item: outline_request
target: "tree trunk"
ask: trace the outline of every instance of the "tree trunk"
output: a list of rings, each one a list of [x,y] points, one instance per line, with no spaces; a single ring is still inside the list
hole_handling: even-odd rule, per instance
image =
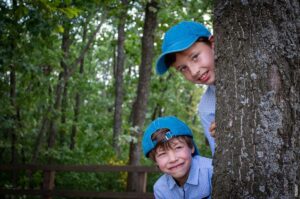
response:
[[[17,47],[17,42],[16,44],[15,36],[16,38],[20,35],[17,31],[13,30],[11,33],[11,36],[9,36],[10,40],[10,46],[11,52],[9,53],[11,60],[9,76],[9,84],[10,94],[9,92],[10,105],[12,110],[9,114],[8,118],[10,118],[11,122],[12,125],[9,125],[8,132],[9,136],[11,136],[11,162],[9,162],[13,165],[17,164],[18,157],[17,148],[17,141],[19,136],[18,136],[17,132],[21,122],[20,119],[20,111],[18,107],[17,100],[17,83],[16,70],[17,66],[14,62],[15,58],[15,56],[13,52],[15,51]],[[17,184],[17,173],[13,171],[12,176],[12,183],[15,188]],[[15,12],[18,8],[17,3],[16,1],[12,1],[12,7]],[[16,17],[14,15],[13,19],[13,23],[16,27],[18,26]]]
[[[238,1],[216,0],[215,5],[214,18],[214,30],[216,39],[215,54],[216,52],[217,102],[216,120],[217,124],[216,151],[214,158],[213,198],[299,198],[300,160],[300,70],[299,34],[300,30],[299,15],[299,0],[277,1],[266,0],[262,1]]]
[[[55,97],[54,104],[52,108],[52,112],[50,117],[49,120],[48,138],[47,142],[48,150],[54,148],[55,142],[56,142],[57,130],[57,125],[58,119],[57,115],[60,109],[61,105],[61,101],[63,90],[63,86],[65,82],[63,80],[64,76],[64,72],[60,72],[59,77],[54,96]],[[54,182],[55,172],[53,171],[44,171],[43,176],[43,189],[46,190],[52,190],[54,187]],[[48,164],[52,164],[53,162],[53,158],[49,156],[48,160]],[[43,198],[47,198],[48,199],[53,198],[46,194]],[[43,120],[43,122],[47,123],[47,120]]]
[[[66,81],[63,87],[62,102],[61,101],[62,106],[61,107],[61,124],[59,130],[59,142],[62,147],[66,140],[67,129],[66,126],[67,119],[66,116],[66,112],[68,104],[68,82]]]
[[[123,7],[119,17],[118,32],[117,56],[116,67],[115,82],[116,80],[115,89],[115,102],[114,119],[113,140],[113,146],[115,150],[118,157],[120,156],[120,147],[118,141],[118,139],[122,131],[122,115],[123,93],[123,74],[124,68],[125,54],[124,49],[125,33],[124,26],[125,28],[126,17],[128,2],[127,0],[122,0],[122,5]]]
[[[137,96],[135,101],[133,105],[132,121],[132,125],[135,130],[131,132],[133,136],[137,138],[137,142],[132,141],[130,144],[129,165],[139,165],[141,148],[140,146],[142,131],[145,119],[149,90],[149,86],[151,74],[153,56],[154,40],[154,35],[157,22],[158,3],[154,0],[152,1],[148,1],[145,11],[145,19],[143,31],[142,44],[142,61],[140,66],[139,75],[139,81],[137,91]],[[136,191],[138,186],[137,179],[137,173],[129,173],[127,181],[127,191]]]
[[[46,111],[44,107],[42,107],[44,113],[41,121],[41,125],[38,130],[37,135],[33,148],[32,155],[30,163],[34,165],[37,161],[39,155],[40,149],[42,145],[44,136],[47,131],[47,129],[49,126],[49,114],[51,110],[52,105],[51,104],[47,104],[48,108],[47,107]],[[31,171],[28,171],[29,185],[30,188],[33,188],[33,181],[32,177],[33,171],[29,170]],[[49,76],[51,72],[51,66],[45,66],[44,74],[45,76]],[[48,87],[48,95],[50,99],[52,96],[52,88],[50,84]]]
[[[64,79],[63,90],[62,100],[61,105],[62,103],[61,110],[61,127],[59,131],[60,139],[60,143],[62,146],[65,141],[65,136],[67,131],[65,125],[66,127],[66,110],[68,105],[67,101],[68,95],[68,69],[69,67],[67,63],[66,62],[68,61],[69,57],[70,46],[72,42],[72,40],[70,38],[70,23],[68,20],[70,19],[64,19],[67,21],[64,21],[64,31],[62,39],[62,43],[61,47],[63,55],[60,64],[64,71],[63,76]]]
[[[101,14],[102,18],[99,23],[96,27],[95,31],[90,35],[89,39],[85,45],[82,49],[78,56],[66,71],[64,68],[64,72],[59,73],[59,78],[58,82],[56,86],[55,101],[53,110],[55,112],[59,110],[60,111],[62,94],[64,86],[68,81],[68,80],[74,73],[77,68],[77,64],[78,66],[83,60],[86,54],[90,48],[96,37],[97,32],[99,31],[104,21],[105,15],[106,14]],[[56,118],[57,117],[53,116],[50,121],[48,145],[49,148],[53,148],[56,138],[57,129]],[[64,50],[64,47],[61,48]]]
[[[37,162],[39,152],[41,147],[44,134],[46,131],[47,126],[49,126],[49,120],[48,115],[50,111],[50,108],[48,108],[48,109],[45,113],[41,121],[41,126],[38,132],[36,140],[33,148],[32,157],[30,162],[33,164]],[[50,95],[51,97],[51,94]]]
[[[64,74],[62,71],[59,75],[59,79],[56,87],[55,96],[55,100],[50,120],[49,121],[49,128],[48,133],[49,131],[48,138],[48,150],[54,148],[55,142],[56,142],[57,128],[57,124],[58,120],[56,115],[59,110],[60,110],[61,104],[61,100],[63,89],[63,87],[64,81],[62,81]],[[43,189],[46,190],[51,190],[54,188],[54,184],[55,172],[53,171],[44,171],[43,180]],[[53,158],[49,156],[48,160],[48,164],[52,164],[53,162]],[[51,199],[53,197],[51,197],[46,194],[43,198]]]
[[[14,113],[10,116],[13,122],[14,126],[10,126],[9,131],[10,136],[11,134],[11,164],[13,165],[17,164],[17,150],[16,148],[17,142],[16,127],[18,123],[17,118],[16,96],[16,74],[14,65],[11,65],[10,78],[10,99],[11,107],[16,110],[16,113]],[[13,172],[12,175],[12,181],[14,186],[16,186],[17,180],[17,176],[15,172]]]
[[[70,149],[72,150],[75,148],[77,131],[78,120],[80,111],[81,101],[81,95],[79,91],[76,91],[75,98],[74,114],[74,118],[73,121],[71,134]],[[84,43],[86,42],[87,26],[87,22],[83,22],[83,31],[82,42]],[[79,72],[80,76],[82,76],[84,72],[84,59],[83,57],[80,63],[80,67]]]

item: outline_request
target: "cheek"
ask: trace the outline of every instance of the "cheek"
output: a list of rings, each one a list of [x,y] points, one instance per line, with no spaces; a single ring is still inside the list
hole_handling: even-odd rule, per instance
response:
[[[187,73],[183,74],[184,78],[189,81],[193,83],[194,83],[194,81],[191,75],[189,74],[191,73]]]
[[[211,53],[207,55],[207,61],[210,66],[214,69],[214,55],[215,54]]]
[[[167,160],[163,159],[158,159],[160,160],[156,160],[156,164],[160,169],[164,167],[167,163]]]

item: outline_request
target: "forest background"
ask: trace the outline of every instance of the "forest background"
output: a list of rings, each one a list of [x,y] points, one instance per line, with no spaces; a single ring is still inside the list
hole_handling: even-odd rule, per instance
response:
[[[187,123],[192,129],[202,155],[210,157],[210,152],[203,135],[201,126],[197,114],[197,105],[204,88],[187,82],[173,70],[163,76],[155,75],[154,64],[160,50],[163,34],[171,26],[183,20],[193,20],[206,24],[212,31],[212,2],[204,0],[171,1],[167,0],[148,1],[144,0],[134,1],[127,0],[117,1],[84,1],[58,0],[48,1],[44,0],[28,1],[0,1],[1,46],[0,61],[0,160],[1,164],[27,164],[31,163],[44,164],[103,164],[120,165],[133,164],[152,165],[151,161],[144,158],[140,152],[140,137],[146,125],[158,116],[175,115]],[[73,188],[85,190],[113,190],[120,191],[126,189],[127,181],[127,174],[99,174],[63,173],[56,176],[56,187]],[[1,172],[1,187],[11,187],[10,175]],[[28,175],[19,175],[17,182],[23,186],[27,186],[29,182]],[[37,172],[33,177],[34,186],[38,186],[43,174]],[[151,189],[158,175],[150,175],[148,188]]]

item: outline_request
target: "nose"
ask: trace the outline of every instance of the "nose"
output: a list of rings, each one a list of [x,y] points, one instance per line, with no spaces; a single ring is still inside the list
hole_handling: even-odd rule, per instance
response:
[[[199,76],[200,70],[198,68],[198,66],[194,63],[190,63],[188,66],[192,77],[195,78],[197,78],[198,74]]]
[[[172,162],[176,161],[177,160],[177,156],[175,152],[171,150],[170,152],[169,150],[169,161]]]

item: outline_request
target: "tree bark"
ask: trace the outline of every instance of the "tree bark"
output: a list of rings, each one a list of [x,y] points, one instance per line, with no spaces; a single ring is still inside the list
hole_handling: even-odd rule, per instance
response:
[[[125,42],[125,27],[126,17],[128,2],[127,0],[122,0],[122,10],[119,17],[118,32],[117,54],[116,68],[115,81],[116,81],[115,88],[115,102],[114,119],[113,140],[113,146],[116,152],[118,158],[120,155],[120,147],[118,141],[118,139],[122,131],[122,115],[123,93],[123,76],[125,57],[124,40]]]
[[[154,37],[155,29],[157,25],[157,21],[158,3],[154,0],[147,2],[145,13],[145,18],[143,31],[142,44],[142,59],[139,72],[139,79],[137,91],[137,96],[133,105],[132,121],[132,125],[136,130],[132,131],[132,136],[137,137],[137,142],[132,141],[130,144],[129,165],[139,165],[140,159],[140,154],[141,148],[140,144],[141,140],[142,130],[144,124],[146,112],[148,96],[149,92],[149,84],[151,75],[152,63],[154,51]],[[129,173],[127,181],[127,191],[135,191],[138,186],[137,181],[137,173]]]
[[[262,1],[239,1],[215,0],[214,20],[216,67],[217,108],[216,112],[217,132],[216,142],[217,146],[214,158],[213,198],[299,198],[300,160],[300,67],[299,37],[300,29],[299,16],[299,0],[277,1],[266,0]]]

